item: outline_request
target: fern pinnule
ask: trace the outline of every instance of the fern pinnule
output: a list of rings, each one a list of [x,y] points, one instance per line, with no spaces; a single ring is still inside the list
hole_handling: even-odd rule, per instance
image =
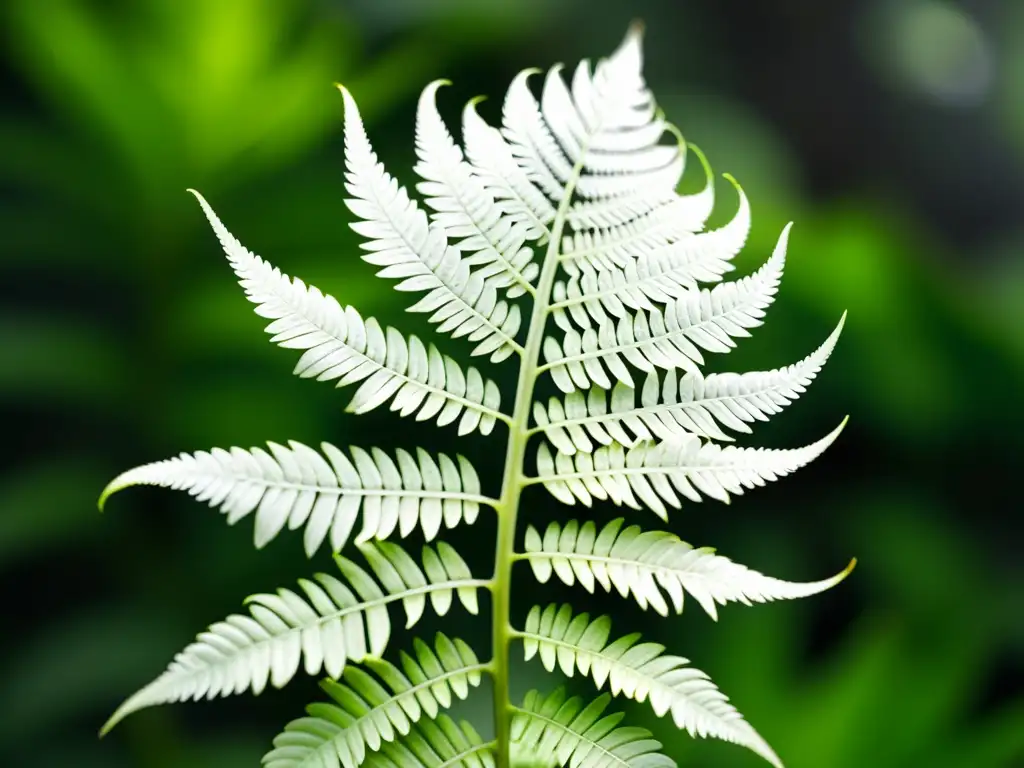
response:
[[[671,533],[663,531],[644,531],[637,525],[623,526],[624,518],[617,518],[598,530],[593,521],[570,521],[564,525],[550,522],[543,534],[531,525],[526,529],[525,550],[518,558],[529,562],[535,578],[542,584],[548,582],[553,574],[569,587],[577,583],[592,594],[598,585],[607,592],[617,591],[622,597],[632,596],[643,610],[649,605],[660,615],[667,616],[670,610],[682,613],[686,593],[695,599],[711,618],[717,620],[717,606],[736,601],[749,605],[775,600],[803,598],[825,591],[843,580],[856,565],[854,560],[840,573],[822,581],[797,583],[766,576],[715,553],[711,547],[694,548]]]
[[[336,679],[350,662],[383,655],[392,632],[388,604],[401,601],[409,628],[420,620],[428,599],[440,616],[447,613],[454,592],[467,611],[478,612],[476,590],[487,585],[486,581],[472,579],[464,560],[449,546],[439,542],[436,548],[425,547],[422,568],[398,545],[382,541],[359,546],[374,575],[345,557],[335,556],[342,579],[324,572],[299,582],[301,593],[283,588],[275,594],[257,594],[247,599],[249,615],[235,614],[213,625],[177,656],[163,675],[128,699],[103,727],[104,733],[133,711],[163,703],[228,695],[250,689],[258,695],[268,684],[279,689],[294,677],[301,663],[306,674],[315,675],[322,670]]]
[[[680,196],[674,189],[649,190],[625,199],[596,200],[579,200],[571,203],[565,215],[569,231],[563,239],[560,258],[562,268],[572,276],[577,272],[576,264],[584,259],[596,268],[607,263],[628,263],[628,257],[641,258],[652,249],[664,246],[700,232],[713,211],[715,200],[714,176],[705,156],[695,145],[686,143],[677,132],[677,141],[688,151],[692,151],[700,160],[705,176],[705,185],[698,193]],[[665,125],[667,130],[673,130],[672,125]]]
[[[382,267],[377,276],[399,279],[396,290],[428,293],[409,311],[431,313],[428,321],[438,324],[438,331],[477,342],[470,354],[488,356],[497,363],[523,348],[514,340],[521,323],[520,307],[497,298],[495,286],[473,271],[448,240],[446,230],[436,222],[431,222],[409,195],[385,170],[371,147],[354,100],[346,88],[340,87],[345,103],[346,168],[347,190],[351,196],[345,204],[362,221],[349,225],[366,239],[364,261]]]
[[[227,230],[204,198],[192,189],[212,227],[257,314],[273,321],[264,329],[273,336],[271,341],[287,348],[305,350],[295,368],[296,376],[338,382],[337,387],[362,382],[347,409],[355,413],[365,413],[391,399],[391,410],[423,420],[435,419],[442,426],[460,417],[460,435],[478,429],[484,434],[489,434],[497,420],[502,418],[498,386],[471,367],[465,373],[452,358],[442,355],[433,345],[425,346],[415,335],[407,338],[392,328],[382,328],[375,319],[364,320],[353,307],[342,307],[337,300],[296,278],[290,278],[245,248]]]
[[[366,260],[399,291],[418,295],[407,310],[425,314],[433,332],[489,365],[515,360],[519,368],[511,406],[504,410],[496,381],[433,345],[365,316],[253,254],[231,235],[203,197],[195,194],[235,274],[275,344],[299,352],[295,375],[356,387],[347,410],[360,415],[380,408],[456,430],[461,438],[495,440],[495,427],[508,426],[500,484],[489,493],[469,459],[421,449],[310,447],[293,441],[261,448],[200,451],[130,469],[107,485],[99,504],[127,486],[155,485],[184,491],[224,513],[230,524],[253,515],[256,547],[300,528],[308,557],[328,542],[341,576],[320,573],[297,588],[249,598],[247,612],[214,624],[175,658],[163,674],[123,703],[103,730],[148,705],[281,687],[300,672],[326,675],[327,702],[315,703],[276,738],[263,763],[269,768],[665,768],[676,765],[650,733],[606,711],[612,696],[633,698],[690,733],[740,743],[779,767],[775,752],[704,673],[633,632],[613,640],[610,618],[576,614],[569,605],[534,606],[520,628],[513,625],[512,574],[515,562],[527,561],[536,580],[617,592],[662,615],[682,611],[688,594],[714,619],[720,605],[802,598],[833,587],[853,568],[821,581],[799,584],[769,577],[663,531],[645,531],[639,523],[644,508],[667,520],[669,507],[693,514],[702,498],[723,501],[791,473],[821,455],[843,427],[801,448],[772,450],[726,444],[797,400],[818,375],[835,346],[846,315],[821,347],[799,363],[773,371],[703,374],[706,353],[725,355],[761,324],[781,284],[791,230],[785,227],[772,254],[754,274],[727,280],[750,231],[750,203],[735,180],[739,204],[729,224],[705,231],[715,200],[715,178],[705,157],[662,115],[642,74],[641,29],[635,24],[612,55],[594,64],[520,72],[504,95],[499,126],[489,125],[472,101],[463,109],[460,145],[438,111],[439,79],[424,88],[415,117],[416,183],[405,188],[379,162],[351,92],[343,87],[346,202]],[[483,662],[468,644],[439,633],[432,647],[414,637],[411,651],[387,662],[394,604],[401,603],[406,627],[417,625],[429,606],[444,618],[456,600],[476,615],[479,591],[487,593],[491,624],[490,653]],[[638,522],[578,520],[526,528],[524,551],[516,551],[520,502],[536,485],[567,506],[607,501],[638,511]],[[550,672],[587,676],[598,690],[588,697],[531,691],[520,706],[512,706],[510,648],[517,641]],[[442,529],[477,523],[482,506],[495,511],[494,574],[475,579],[462,556],[436,538]],[[491,678],[492,741],[443,712],[460,699],[472,699],[485,674]],[[692,195],[677,192],[689,151],[704,166],[704,187]],[[427,541],[418,561],[392,540],[417,532]],[[561,392],[545,402],[535,392],[545,377]],[[337,553],[353,546],[362,552],[365,568]]]
[[[621,713],[604,714],[612,697],[605,693],[587,703],[579,696],[566,698],[565,689],[560,687],[545,697],[534,689],[527,694],[522,705],[514,708],[511,736],[515,764],[542,766],[564,765],[579,768],[675,768],[676,763],[661,752],[662,745],[646,729],[619,725],[623,718]]]
[[[101,509],[111,494],[133,485],[156,485],[184,491],[224,512],[230,525],[256,511],[254,545],[260,549],[285,529],[305,528],[304,543],[309,557],[328,539],[334,553],[341,550],[361,517],[357,542],[387,538],[397,530],[403,538],[419,527],[430,542],[442,528],[475,521],[481,504],[495,504],[494,500],[481,495],[479,477],[468,459],[439,454],[435,457],[418,448],[415,457],[400,448],[393,459],[381,449],[350,447],[351,458],[328,442],[321,445],[323,455],[293,440],[288,447],[268,442],[269,453],[261,448],[202,451],[137,467],[115,478],[104,491],[99,502]]]
[[[705,443],[689,433],[662,443],[642,442],[628,449],[616,443],[598,448],[591,454],[577,452],[572,456],[551,452],[546,443],[540,445],[537,456],[538,475],[525,481],[531,484],[542,483],[559,501],[571,505],[578,501],[586,506],[592,505],[594,499],[611,501],[615,504],[641,510],[641,503],[667,521],[667,507],[681,508],[680,496],[697,503],[706,496],[728,503],[731,494],[738,495],[789,474],[811,462],[827,449],[845,427],[845,419],[833,432],[816,442],[800,448],[779,450],[744,448]]]
[[[321,685],[333,702],[312,704],[307,709],[308,716],[289,723],[281,734],[274,739],[274,749],[263,758],[265,768],[313,768],[317,766],[339,764],[345,768],[355,768],[364,762],[368,753],[377,752],[387,743],[409,734],[413,724],[424,718],[434,719],[457,699],[466,700],[472,688],[478,686],[486,669],[466,643],[437,633],[434,649],[418,639],[414,641],[414,655],[401,653],[400,666],[369,657],[362,663],[366,671],[354,665],[346,667],[339,681],[325,680]]]
[[[417,116],[416,145],[419,162],[414,169],[424,180],[416,188],[424,195],[426,204],[435,211],[431,217],[452,237],[462,237],[456,246],[463,253],[463,261],[470,266],[481,267],[476,273],[487,282],[505,289],[509,299],[534,291],[532,283],[539,272],[539,266],[533,261],[534,250],[524,245],[532,236],[527,224],[503,216],[499,202],[490,195],[451,137],[436,107],[436,92],[447,81],[434,81],[421,95]]]
[[[630,448],[640,441],[660,439],[666,441],[688,434],[720,441],[734,440],[722,428],[748,434],[752,431],[748,424],[767,420],[799,397],[816,377],[832,352],[845,322],[845,313],[835,330],[821,346],[802,361],[781,369],[740,374],[730,373],[712,374],[706,377],[697,372],[677,373],[670,371],[661,376],[655,371],[648,374],[636,401],[636,390],[622,382],[616,382],[607,398],[604,389],[595,386],[585,393],[577,389],[561,399],[552,397],[546,407],[541,401],[534,404],[534,420],[547,439],[563,453],[571,455],[577,452],[592,453],[596,444],[607,446],[616,442]]]
[[[537,655],[549,673],[557,668],[570,678],[577,669],[582,675],[591,677],[599,690],[607,684],[613,696],[621,695],[642,703],[648,700],[656,716],[670,714],[676,726],[696,736],[712,736],[748,747],[777,767],[782,768],[779,758],[703,672],[688,666],[688,659],[663,654],[664,646],[656,643],[639,643],[640,633],[628,634],[609,643],[611,620],[607,615],[591,621],[588,613],[573,615],[570,605],[557,606],[552,604],[543,609],[536,606],[529,612],[524,629],[516,634],[523,642],[526,661]]]
[[[755,273],[738,281],[719,284],[708,290],[681,292],[661,309],[607,322],[596,328],[588,327],[581,333],[569,328],[560,342],[552,336],[545,337],[543,352],[546,363],[539,370],[549,370],[556,385],[566,394],[595,385],[604,389],[612,389],[614,379],[634,387],[630,366],[645,372],[680,369],[699,373],[698,366],[704,363],[700,348],[711,352],[726,353],[735,346],[734,338],[750,336],[748,329],[759,326],[779,287],[786,256],[789,229],[788,225],[781,236],[771,258]]]

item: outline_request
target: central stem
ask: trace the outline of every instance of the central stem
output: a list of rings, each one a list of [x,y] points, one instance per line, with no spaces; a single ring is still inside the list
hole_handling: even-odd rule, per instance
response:
[[[517,516],[521,492],[524,487],[523,460],[530,435],[528,428],[539,359],[554,280],[558,272],[559,243],[565,223],[566,215],[582,165],[578,162],[566,185],[564,195],[553,223],[536,290],[527,339],[522,353],[503,475],[501,496],[498,506],[498,526],[493,584],[492,632],[493,658],[493,698],[497,768],[509,768],[510,756],[509,644],[512,636],[510,621],[511,570],[513,565]]]

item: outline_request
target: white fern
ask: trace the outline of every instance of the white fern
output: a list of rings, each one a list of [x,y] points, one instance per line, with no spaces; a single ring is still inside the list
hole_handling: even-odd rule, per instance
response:
[[[423,93],[420,99],[417,120],[417,155],[419,162],[414,169],[424,180],[416,186],[426,198],[425,203],[435,211],[432,217],[446,232],[449,237],[462,237],[457,246],[463,253],[463,262],[469,265],[482,267],[477,273],[487,282],[506,289],[510,299],[533,291],[532,283],[540,269],[533,259],[533,249],[524,245],[532,236],[528,225],[504,216],[497,200],[464,160],[462,151],[454,142],[436,108],[436,92],[445,81],[434,81]]]
[[[580,697],[566,698],[564,688],[558,688],[546,697],[534,690],[527,694],[522,705],[516,708],[511,730],[513,765],[536,766],[563,766],[595,768],[675,768],[676,763],[661,752],[662,745],[646,729],[634,727],[619,727],[623,717],[621,713],[605,714],[611,696],[602,695],[585,705]]]
[[[669,201],[684,170],[684,147],[659,144],[667,128],[641,75],[642,55],[638,36],[630,34],[609,58],[599,63],[592,76],[588,62],[581,62],[573,74],[571,92],[565,87],[558,66],[549,71],[544,81],[540,105],[528,88],[529,69],[514,79],[507,93],[503,111],[503,134],[528,178],[556,202],[575,192],[585,200],[602,201],[613,199],[636,214],[638,201]],[[587,222],[587,215],[577,212],[576,221]],[[605,206],[605,217],[610,215],[615,203]]]
[[[518,633],[523,641],[526,660],[538,655],[545,668],[551,672],[557,667],[570,678],[576,670],[592,678],[599,690],[607,683],[612,695],[622,695],[640,702],[648,701],[657,716],[670,714],[676,726],[695,736],[718,738],[748,747],[778,768],[783,768],[779,758],[703,672],[688,666],[688,659],[663,654],[664,647],[655,643],[639,643],[639,634],[634,633],[608,643],[611,627],[611,620],[606,615],[592,621],[586,613],[573,616],[569,605],[559,607],[552,604],[543,610],[536,606],[530,611],[524,631]]]
[[[422,718],[436,718],[441,710],[449,708],[455,700],[466,700],[472,687],[478,686],[486,669],[466,643],[437,633],[434,650],[418,639],[414,641],[414,656],[402,652],[399,667],[383,660],[368,658],[363,662],[366,672],[356,666],[347,666],[340,681],[328,680],[321,684],[333,703],[316,703],[307,708],[308,716],[289,723],[284,732],[274,739],[274,747],[263,759],[264,768],[317,768],[339,764],[344,768],[356,768],[366,760],[368,752],[377,752],[385,744],[409,735],[414,724]]]
[[[302,664],[307,674],[315,675],[322,669],[336,679],[349,661],[362,661],[368,656],[381,656],[392,633],[388,604],[401,601],[409,628],[422,617],[428,597],[436,613],[444,616],[451,606],[453,591],[468,611],[475,614],[478,609],[476,590],[488,582],[472,579],[467,565],[451,547],[441,542],[435,548],[425,547],[422,568],[399,546],[384,541],[360,546],[375,576],[344,557],[335,558],[344,580],[322,573],[299,583],[304,595],[283,588],[276,594],[259,594],[248,598],[249,615],[234,614],[200,634],[195,642],[177,655],[165,673],[124,702],[103,728],[104,733],[133,711],[161,703],[230,695],[250,689],[257,695],[269,684],[278,688],[289,682]]]
[[[476,111],[476,101],[470,101],[463,111],[463,134],[465,153],[473,173],[493,196],[505,219],[512,225],[526,225],[530,239],[541,245],[545,244],[550,236],[549,226],[556,217],[555,207],[546,195],[531,182],[524,170],[520,168],[510,148],[498,130],[487,124]]]
[[[564,269],[573,276],[565,283],[555,283],[551,308],[560,327],[565,328],[569,317],[583,329],[604,322],[610,316],[625,317],[630,309],[653,309],[655,303],[665,303],[681,293],[681,289],[697,288],[697,283],[718,283],[725,273],[733,269],[732,258],[742,250],[751,228],[751,206],[737,183],[736,190],[739,195],[739,208],[730,221],[717,229],[689,234],[675,220],[672,227],[652,230],[642,229],[646,247],[639,249],[625,247],[632,242],[626,239],[566,252],[563,258]]]
[[[634,256],[629,255],[604,264],[596,261],[600,251],[579,261],[574,271],[579,272],[566,282],[555,284],[551,309],[555,321],[564,331],[570,331],[573,322],[582,329],[630,316],[637,310],[653,311],[658,303],[668,303],[688,289],[696,289],[699,283],[715,283],[734,268],[730,260],[741,250],[749,231],[749,204],[740,189],[740,209],[731,221],[719,229],[693,235]]]
[[[367,137],[357,106],[348,91],[341,88],[345,103],[346,186],[351,198],[346,201],[349,209],[362,220],[350,226],[367,240],[362,247],[368,252],[362,257],[368,262],[382,267],[377,274],[382,277],[401,279],[396,290],[428,293],[409,310],[430,313],[429,321],[438,324],[438,331],[477,342],[471,354],[489,356],[495,363],[523,349],[514,339],[522,321],[518,306],[499,299],[496,287],[484,279],[479,272],[472,272],[457,248],[449,244],[446,230],[436,222],[430,222],[425,214],[379,163]]]
[[[338,381],[338,387],[362,382],[347,409],[355,413],[366,413],[391,399],[390,409],[423,420],[436,418],[440,426],[459,420],[460,435],[477,430],[489,435],[497,420],[508,418],[499,412],[500,396],[496,383],[484,379],[474,367],[464,372],[453,359],[443,355],[432,345],[426,346],[415,336],[407,338],[392,328],[382,329],[375,319],[364,320],[353,307],[342,307],[333,297],[286,275],[243,247],[227,230],[203,197],[193,191],[219,240],[250,301],[257,305],[256,313],[273,321],[265,329],[281,347],[305,350],[296,367],[295,374],[324,381]]]
[[[538,476],[533,482],[541,482],[560,501],[566,504],[582,503],[589,506],[595,498],[639,509],[641,502],[661,517],[667,519],[666,505],[680,507],[680,495],[696,503],[706,496],[728,503],[729,494],[741,495],[743,491],[787,475],[818,457],[838,436],[845,424],[845,420],[833,432],[816,442],[801,448],[780,450],[742,448],[706,443],[691,435],[684,435],[670,442],[654,443],[645,442],[628,449],[618,444],[599,448],[594,453],[552,454],[545,443],[540,445],[537,458]]]
[[[756,273],[738,281],[718,285],[710,289],[684,292],[666,304],[665,308],[606,323],[595,329],[591,327],[580,333],[569,329],[560,343],[552,335],[545,338],[543,351],[546,362],[540,370],[548,370],[557,386],[565,393],[595,385],[605,389],[613,388],[612,377],[632,387],[633,378],[626,363],[644,371],[681,369],[696,372],[703,359],[700,349],[723,353],[735,346],[733,338],[749,336],[748,329],[760,325],[766,309],[774,299],[782,276],[789,230],[787,225],[772,256]]]
[[[698,157],[705,173],[705,185],[697,194],[683,195],[664,189],[627,198],[594,201],[580,200],[571,204],[566,214],[567,222],[572,232],[562,237],[560,266],[572,276],[579,272],[578,264],[585,263],[598,270],[609,264],[628,262],[628,258],[640,258],[651,249],[663,247],[702,230],[713,209],[715,200],[714,179],[710,166],[700,149],[691,144],[686,147]]]
[[[362,520],[357,542],[390,537],[397,529],[404,538],[419,526],[428,541],[434,539],[440,528],[475,522],[480,505],[497,503],[481,495],[477,473],[465,457],[439,454],[436,459],[420,448],[415,457],[400,448],[393,459],[380,449],[350,448],[351,459],[331,444],[322,443],[323,456],[307,446],[291,440],[288,447],[268,442],[270,453],[259,448],[202,451],[137,467],[120,475],[108,485],[100,499],[101,509],[109,495],[133,485],[156,485],[184,491],[222,511],[232,525],[256,510],[254,544],[260,549],[287,527],[293,530],[304,527],[304,548],[310,557],[329,536],[332,551],[341,551],[361,516]]]
[[[835,330],[821,346],[802,361],[784,368],[761,372],[712,374],[706,377],[694,372],[679,375],[669,372],[660,379],[656,371],[647,375],[637,403],[635,389],[617,381],[607,399],[604,390],[594,387],[585,394],[577,390],[566,395],[563,400],[551,398],[547,406],[540,402],[534,403],[534,419],[547,438],[563,453],[592,452],[596,444],[606,446],[618,443],[630,447],[643,440],[671,440],[688,434],[720,441],[733,441],[723,428],[749,435],[751,423],[768,420],[800,396],[815,378],[833,351],[845,321],[845,313]]]
[[[825,591],[844,579],[854,567],[855,561],[833,577],[816,582],[796,583],[766,576],[715,553],[712,548],[694,548],[671,533],[662,531],[643,531],[636,524],[622,528],[624,520],[618,517],[598,531],[593,521],[570,521],[563,526],[550,522],[542,536],[534,526],[528,526],[525,537],[525,553],[519,557],[528,561],[539,583],[547,583],[553,574],[569,587],[578,583],[592,594],[598,585],[608,593],[615,589],[623,598],[632,595],[643,610],[650,606],[660,615],[668,616],[670,609],[681,614],[686,593],[692,596],[712,619],[717,620],[717,606],[736,601],[749,605],[774,600],[803,598]]]
[[[525,552],[514,551],[523,490],[542,483],[561,503],[591,505],[595,499],[658,513],[709,497],[722,501],[787,474],[819,456],[843,428],[801,449],[771,450],[716,445],[781,411],[809,387],[836,344],[842,324],[814,354],[787,369],[703,375],[704,353],[725,354],[761,323],[780,286],[790,228],[786,226],[771,257],[752,275],[723,283],[750,231],[750,205],[734,179],[740,203],[731,221],[717,230],[704,229],[715,201],[714,176],[705,157],[663,116],[643,78],[640,28],[635,25],[612,55],[595,64],[519,73],[504,96],[498,127],[487,124],[473,99],[462,111],[461,147],[437,110],[438,80],[423,90],[416,115],[416,199],[378,162],[352,94],[343,88],[347,204],[366,260],[401,291],[419,295],[408,311],[424,313],[436,332],[471,341],[470,353],[496,363],[518,356],[512,412],[502,412],[498,385],[482,374],[286,275],[240,245],[200,196],[196,195],[248,297],[278,345],[301,351],[295,374],[357,387],[347,410],[361,414],[385,405],[398,414],[489,436],[500,421],[509,428],[507,443],[476,448],[505,455],[500,489],[488,497],[468,460],[424,451],[288,446],[203,451],[131,469],[110,483],[100,500],[127,486],[148,484],[183,490],[223,512],[231,524],[252,514],[257,548],[289,529],[301,529],[309,556],[326,542],[337,553],[354,538],[370,570],[337,556],[341,578],[321,574],[292,590],[250,598],[249,612],[215,624],[177,656],[164,674],[126,701],[106,726],[147,705],[281,686],[299,671],[331,676],[323,685],[334,702],[316,704],[278,736],[264,761],[267,768],[668,768],[675,765],[647,730],[620,725],[623,715],[606,713],[610,693],[587,699],[530,691],[520,707],[511,707],[509,646],[515,637],[550,670],[586,674],[612,693],[644,701],[691,733],[743,743],[778,767],[779,759],[703,673],[634,634],[609,643],[609,620],[554,607],[532,610],[522,631],[512,629],[511,566],[528,560],[537,579],[617,592],[664,615],[682,610],[688,593],[715,619],[719,604],[803,597],[831,587],[850,571],[806,585],[771,578],[663,532],[645,532],[618,519],[600,529],[591,521],[527,529]],[[397,665],[383,660],[391,633],[390,603],[401,602],[411,627],[430,603],[444,617],[457,597],[474,614],[479,588],[491,592],[491,659],[481,662],[468,644],[439,635],[432,649],[418,640]],[[474,523],[483,504],[496,511],[495,571],[489,580],[474,580],[464,560],[444,543],[425,546],[420,563],[386,538],[421,531],[429,543],[443,527]],[[492,676],[493,742],[441,711],[472,693],[485,671]],[[704,189],[684,196],[677,191],[691,150],[704,168]],[[562,395],[540,403],[534,393],[547,373]],[[538,443],[534,476],[526,461],[534,437]]]

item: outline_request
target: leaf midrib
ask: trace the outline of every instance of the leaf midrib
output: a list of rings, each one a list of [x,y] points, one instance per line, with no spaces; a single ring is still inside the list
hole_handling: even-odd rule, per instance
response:
[[[658,403],[646,406],[637,406],[634,399],[633,407],[619,411],[610,411],[599,414],[589,414],[585,417],[552,421],[548,425],[531,428],[532,433],[598,422],[621,420],[632,416],[641,417],[647,414],[698,407],[702,407],[704,403],[718,403],[728,400],[743,400],[778,391],[792,386],[791,382],[783,381],[753,391],[732,395],[725,395],[668,403]],[[746,419],[733,413],[740,420],[748,423],[755,418]],[[690,430],[680,427],[679,434],[688,434]],[[628,387],[635,393],[636,387]],[[673,375],[670,371],[665,375]]]
[[[475,579],[460,579],[424,585],[341,608],[327,615],[318,614],[316,621],[296,626],[290,626],[284,631],[276,634],[268,633],[267,637],[255,640],[250,644],[237,649],[239,654],[249,652],[266,643],[271,643],[286,637],[294,633],[306,631],[314,627],[322,627],[325,623],[339,619],[355,613],[365,613],[370,610],[384,606],[397,601],[441,591],[450,591],[467,588],[486,588],[491,583],[487,580]],[[217,648],[204,643],[204,647],[213,647],[222,655],[218,660],[203,667],[189,668],[185,670],[189,675],[202,673],[219,664],[232,662],[237,656],[226,656]],[[257,603],[277,616],[280,620],[285,621],[277,612],[261,603]],[[346,661],[359,662],[358,658],[346,657]],[[303,600],[311,609],[316,610],[307,601]],[[256,602],[253,598],[249,598],[246,603]],[[259,623],[258,619],[249,615],[253,620]],[[171,673],[170,668],[164,675]]]
[[[338,486],[327,486],[313,485],[291,481],[280,481],[234,473],[226,473],[229,478],[238,483],[246,482],[285,490],[310,491],[323,495],[354,495],[368,497],[398,497],[424,499],[455,500],[492,506],[497,503],[496,499],[481,495],[450,491],[432,491],[422,490],[416,491],[399,488],[395,489],[349,488]],[[209,478],[223,480],[226,475],[210,472],[189,473],[191,477]]]

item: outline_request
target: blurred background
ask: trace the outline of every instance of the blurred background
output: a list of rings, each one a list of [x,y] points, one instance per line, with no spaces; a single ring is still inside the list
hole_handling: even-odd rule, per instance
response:
[[[489,482],[497,480],[501,436],[466,438],[379,413],[359,418],[342,414],[346,393],[289,376],[295,355],[270,346],[186,188],[200,188],[241,241],[289,272],[404,330],[423,331],[422,318],[403,315],[403,300],[360,259],[343,200],[341,100],[331,83],[343,81],[359,101],[376,147],[394,175],[412,184],[414,100],[427,81],[448,77],[441,108],[454,128],[464,100],[488,93],[482,112],[495,123],[505,86],[519,69],[608,54],[634,16],[647,21],[647,74],[663,108],[720,172],[733,172],[753,201],[754,234],[737,263],[742,274],[764,261],[784,223],[795,220],[786,279],[765,327],[711,369],[748,370],[791,364],[812,351],[849,309],[847,327],[832,360],[804,398],[756,434],[754,443],[780,448],[812,442],[849,413],[852,421],[836,446],[799,474],[723,505],[689,506],[672,518],[675,533],[772,575],[800,581],[825,577],[857,555],[859,568],[837,590],[801,603],[724,609],[717,625],[693,607],[682,616],[662,621],[617,598],[572,598],[577,607],[612,613],[619,634],[639,628],[708,672],[793,768],[1010,768],[1024,766],[1024,598],[1019,480],[1024,450],[1024,3],[999,0],[671,1],[629,4],[589,0],[4,0],[0,134],[0,414],[6,426],[0,473],[0,570],[5,606],[0,637],[0,764],[17,768],[231,768],[256,765],[279,729],[319,696],[315,681],[299,677],[287,690],[140,712],[100,742],[95,732],[120,700],[156,676],[198,630],[238,609],[244,595],[287,585],[331,564],[326,552],[307,563],[298,536],[282,536],[260,553],[251,547],[251,520],[229,529],[221,516],[180,494],[144,489],[117,496],[100,517],[94,503],[105,482],[125,468],[188,450],[292,439],[468,452]],[[759,759],[732,745],[693,741],[641,707],[627,707],[684,767],[753,768]],[[458,614],[445,625],[486,652],[487,624]],[[570,591],[535,587],[524,571],[516,611]],[[524,516],[536,522],[566,513],[538,491]],[[516,689],[553,685],[533,663],[517,668]],[[732,216],[736,196],[721,181],[716,225]],[[489,547],[468,546],[480,576],[489,570]],[[700,188],[700,170],[691,162],[683,188]],[[468,348],[448,340],[444,351],[463,359]],[[515,370],[487,371],[509,388]],[[475,538],[494,532],[486,514]],[[454,530],[452,543],[480,541]]]

